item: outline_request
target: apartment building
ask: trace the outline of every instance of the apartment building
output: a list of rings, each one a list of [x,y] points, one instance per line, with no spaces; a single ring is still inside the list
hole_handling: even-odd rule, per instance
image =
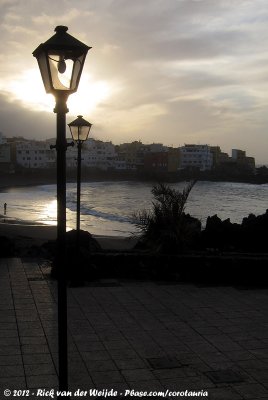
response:
[[[236,162],[238,166],[243,166],[249,169],[254,170],[255,170],[255,161],[254,157],[249,157],[246,155],[246,151],[238,149],[232,149],[232,160]]]
[[[81,159],[82,166],[90,168],[96,168],[104,170],[115,168],[122,168],[122,165],[118,161],[117,153],[115,151],[115,146],[110,142],[104,142],[91,138],[82,144]],[[72,168],[76,167],[77,152],[77,148],[75,143],[74,147],[68,147],[66,155],[66,159],[67,167]]]
[[[21,166],[25,168],[37,169],[40,168],[50,168],[55,165],[56,157],[55,151],[51,151],[49,142],[30,140],[22,141],[14,142],[15,146],[16,158],[16,163]]]
[[[206,145],[186,144],[180,148],[180,168],[184,169],[187,168],[193,168],[201,170],[199,171],[209,170],[212,168],[213,162],[213,155],[210,150],[210,146]]]

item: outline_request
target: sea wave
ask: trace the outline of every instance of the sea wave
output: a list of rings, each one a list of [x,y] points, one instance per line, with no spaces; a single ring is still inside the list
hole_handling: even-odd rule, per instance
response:
[[[98,210],[94,208],[89,208],[81,205],[80,210],[81,215],[93,216],[93,217],[111,221],[127,223],[132,223],[132,221],[131,217],[115,214]],[[70,202],[69,204],[68,202],[68,209],[74,212],[76,212],[76,203],[74,203]]]
[[[151,183],[105,182],[95,182],[93,183],[84,183],[81,192],[81,227],[95,234],[110,235],[126,235],[135,229],[131,216],[134,212],[144,209],[151,209],[152,204]],[[230,218],[231,222],[241,223],[243,218],[252,213],[257,215],[262,214],[267,210],[268,185],[260,185],[224,182],[197,182],[192,191],[187,202],[186,212],[200,219],[203,225],[205,225],[207,217],[216,214],[222,219]],[[4,203],[7,203],[7,209],[6,218],[43,222],[47,224],[56,225],[57,214],[56,185],[45,185],[43,186],[21,188],[0,193],[0,213],[4,214]],[[67,197],[67,225],[73,229],[76,225],[76,184],[68,184]],[[177,189],[182,189],[182,184],[170,184]]]

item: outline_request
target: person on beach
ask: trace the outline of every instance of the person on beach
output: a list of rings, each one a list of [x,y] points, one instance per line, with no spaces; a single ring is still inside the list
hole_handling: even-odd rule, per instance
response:
[[[6,216],[7,207],[7,203],[4,203],[4,213]]]

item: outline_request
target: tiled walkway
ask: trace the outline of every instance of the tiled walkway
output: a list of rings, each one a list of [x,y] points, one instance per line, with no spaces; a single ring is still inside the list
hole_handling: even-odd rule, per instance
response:
[[[197,287],[193,285],[158,284],[151,282],[120,281],[119,285],[113,281],[102,281],[99,285],[68,289],[69,367],[69,386],[73,393],[78,389],[82,390],[111,388],[124,395],[125,390],[144,391],[207,391],[210,396],[194,398],[225,399],[268,399],[268,290],[241,290],[231,287]],[[38,389],[57,388],[57,328],[56,283],[48,279],[47,268],[37,261],[16,259],[0,259],[0,398],[6,399],[4,389],[30,389],[30,398],[40,398],[32,395]]]

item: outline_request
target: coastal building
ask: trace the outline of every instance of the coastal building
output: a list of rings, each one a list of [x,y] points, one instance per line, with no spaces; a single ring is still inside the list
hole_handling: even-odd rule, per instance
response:
[[[11,172],[11,171],[13,168],[11,161],[11,146],[3,141],[0,145],[0,171],[5,172]]]
[[[144,170],[148,172],[154,172],[152,171],[159,172],[167,172],[168,168],[168,153],[166,152],[155,152],[147,154],[144,157]]]
[[[199,169],[200,171],[209,170],[212,168],[213,162],[213,156],[210,150],[210,146],[206,145],[192,144],[186,144],[180,148],[180,168],[183,169],[188,168],[195,169]]]
[[[135,170],[139,168],[139,166],[143,165],[144,159],[143,161],[144,155],[144,146],[141,141],[133,141],[135,142],[128,143],[124,143],[117,146],[116,145],[116,149],[118,156],[118,157],[121,161],[125,161],[127,169],[130,170]]]
[[[5,144],[7,142],[6,137],[2,134],[4,133],[0,132],[0,145]]]
[[[246,156],[246,151],[238,149],[232,149],[232,154],[231,158],[227,153],[222,152],[220,146],[209,146],[206,144],[186,144],[180,148],[167,147],[160,143],[144,144],[140,141],[115,145],[111,141],[107,142],[90,138],[82,145],[82,167],[89,168],[107,170],[133,171],[137,170],[151,172],[162,172],[173,173],[181,169],[196,169],[201,171],[210,170],[213,168],[220,169],[227,168],[227,172],[235,172],[255,171],[255,158]],[[46,169],[55,168],[56,164],[56,149],[51,149],[51,145],[55,146],[55,138],[42,141],[30,140],[20,137],[7,138],[0,131],[0,171],[15,171],[15,165],[28,169]],[[66,162],[67,168],[75,169],[77,165],[77,148],[75,143],[73,147],[68,146],[66,153]]]
[[[144,170],[148,172],[150,171],[161,172],[168,172],[170,173],[178,171],[180,163],[180,150],[171,148],[165,151],[153,152],[144,155]]]
[[[25,141],[21,141],[15,142],[16,160],[16,164],[21,166],[25,168],[37,169],[48,168],[55,166],[55,151],[51,151],[49,142],[30,140]]]
[[[238,166],[240,166],[248,169],[253,171],[254,169],[255,171],[255,161],[254,157],[249,157],[246,155],[246,151],[238,149],[232,149],[232,160],[236,162]]]
[[[95,168],[103,170],[122,168],[122,164],[118,163],[118,159],[117,155],[115,151],[115,146],[110,142],[104,142],[90,138],[82,145],[82,150],[81,154],[82,158],[82,166],[89,168]],[[66,163],[68,168],[76,168],[77,149],[75,144],[74,147],[69,147],[66,154]]]
[[[119,159],[125,161],[127,169],[131,170],[142,169],[145,164],[145,159],[148,155],[162,153],[168,151],[168,147],[163,145],[162,143],[143,144],[141,141],[133,141],[135,142],[121,144],[115,147],[118,154]],[[148,168],[149,159],[152,159],[152,157],[147,157],[147,166]],[[162,163],[159,161],[160,165]],[[163,155],[163,159],[165,158]],[[161,156],[160,157],[161,160]]]

